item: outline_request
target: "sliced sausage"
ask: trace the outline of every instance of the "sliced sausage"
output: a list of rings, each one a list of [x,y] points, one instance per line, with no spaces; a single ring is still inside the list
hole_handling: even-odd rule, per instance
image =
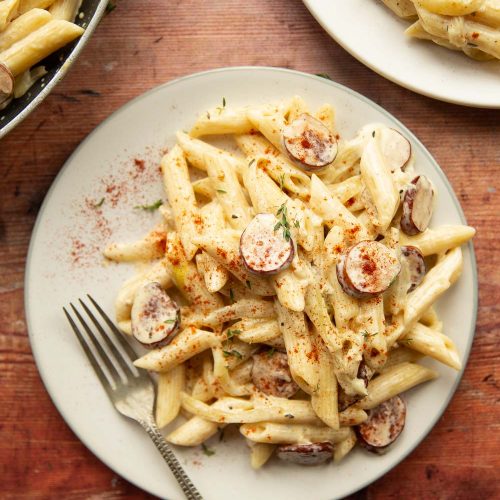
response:
[[[404,170],[411,156],[411,144],[401,133],[394,129],[390,128],[384,128],[376,132],[380,134],[379,142],[382,154],[387,165],[392,173],[399,169]]]
[[[339,261],[337,265],[337,274],[339,282],[346,293],[356,298],[365,298],[377,296],[385,291],[389,287],[400,272],[401,266],[394,250],[376,241],[362,241],[350,248],[345,255]]]
[[[367,420],[358,426],[357,430],[361,445],[371,452],[381,453],[388,446],[396,440],[404,428],[406,415],[406,406],[401,397],[395,396],[370,411]]]
[[[9,69],[6,65],[0,63],[0,106],[6,101],[11,98],[13,93],[14,87],[14,79],[12,74]]]
[[[421,175],[413,179],[411,184],[407,188],[404,195],[402,215],[400,225],[404,233],[411,236],[423,232],[428,226],[433,212],[434,190],[430,181],[425,176]]]
[[[290,232],[289,225],[285,218],[285,225],[272,214],[266,213],[262,213],[255,216],[243,232],[240,239],[240,254],[247,269],[253,273],[263,275],[270,275],[275,274],[285,269],[291,264],[294,254],[294,247]]]
[[[337,154],[337,142],[333,135],[323,123],[309,114],[305,113],[299,116],[288,125],[283,128],[282,133],[283,144],[290,158],[300,167],[304,169],[314,171],[320,169],[333,162]]]
[[[334,448],[331,442],[320,442],[322,443],[299,444],[282,445],[277,448],[276,453],[281,460],[301,465],[316,465],[324,462],[332,458]]]
[[[426,266],[423,254],[417,247],[411,246],[402,246],[401,251],[403,258],[405,258],[408,263],[410,272],[410,285],[407,292],[413,291],[422,281],[426,273]]]
[[[156,348],[168,344],[174,337],[179,327],[180,321],[180,311],[178,306],[169,296],[159,283],[155,282],[151,282],[144,285],[137,291],[132,308],[131,315],[132,334],[141,344],[148,348]]]
[[[279,397],[288,398],[292,397],[299,389],[299,387],[292,378],[288,363],[288,359],[285,353],[271,349],[253,356],[252,381],[258,389],[266,394]]]

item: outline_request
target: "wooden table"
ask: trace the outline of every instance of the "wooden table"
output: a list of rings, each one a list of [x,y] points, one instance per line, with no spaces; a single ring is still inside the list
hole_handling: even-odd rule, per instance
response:
[[[0,143],[0,470],[2,498],[112,498],[148,496],[105,467],[71,432],[51,402],[41,382],[29,346],[23,307],[23,281],[27,247],[38,209],[52,181],[71,151],[108,115],[134,97],[159,84],[189,73],[230,65],[261,65],[287,67],[312,73],[323,73],[374,100],[402,121],[416,133],[444,169],[462,203],[469,224],[479,229],[475,241],[479,269],[480,303],[476,336],[468,366],[456,395],[444,415],[429,437],[400,465],[354,498],[398,498],[483,499],[500,497],[500,438],[500,377],[498,343],[500,312],[500,240],[498,233],[500,202],[500,111],[472,109],[438,102],[402,89],[361,65],[326,35],[299,0],[211,0],[159,0],[121,1],[114,12],[106,16],[67,78],[35,112]]]

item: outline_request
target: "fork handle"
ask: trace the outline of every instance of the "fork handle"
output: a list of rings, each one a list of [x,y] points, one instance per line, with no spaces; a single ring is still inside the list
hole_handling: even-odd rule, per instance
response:
[[[142,421],[140,422],[150,437],[168,465],[183,491],[188,500],[203,500],[203,498],[189,478],[163,436],[154,422],[150,421]]]

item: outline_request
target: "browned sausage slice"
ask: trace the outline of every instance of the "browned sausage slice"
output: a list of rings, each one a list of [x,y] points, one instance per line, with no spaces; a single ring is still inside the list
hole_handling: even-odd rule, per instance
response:
[[[156,348],[165,345],[171,341],[175,335],[179,327],[180,321],[180,311],[178,306],[169,296],[159,283],[155,282],[151,282],[144,285],[137,291],[132,308],[131,314],[132,332],[133,336],[143,345],[148,348]]]
[[[360,439],[360,444],[368,450],[379,453],[381,452],[398,438],[404,428],[406,415],[406,406],[401,397],[395,396],[371,410],[367,420],[358,426],[358,435]]]
[[[339,282],[346,293],[357,298],[363,298],[374,297],[387,290],[399,273],[401,266],[394,250],[376,241],[362,241],[350,248],[345,255],[345,259],[340,259],[337,265],[337,275],[339,278]]]
[[[427,229],[433,212],[434,191],[431,183],[425,176],[421,175],[412,180],[412,182],[407,188],[403,200],[403,208],[401,220],[401,228],[406,235],[415,235]]]
[[[322,443],[300,444],[292,444],[279,446],[276,451],[278,458],[285,461],[301,465],[315,465],[320,464],[332,458],[334,447],[330,442],[320,442]]]
[[[337,142],[333,135],[323,123],[309,114],[305,113],[299,116],[288,125],[283,128],[282,134],[284,147],[292,160],[300,167],[307,170],[318,170],[333,162],[337,154]]]
[[[402,246],[401,249],[402,255],[407,261],[409,266],[410,274],[410,285],[407,292],[413,291],[422,281],[426,273],[426,266],[423,254],[421,252],[417,247],[411,246]]]
[[[380,141],[381,152],[387,165],[392,173],[399,169],[404,170],[411,156],[411,144],[401,133],[394,129],[390,128],[384,128],[376,132],[381,134]]]
[[[11,97],[13,93],[14,87],[14,80],[13,76],[8,67],[0,63],[0,106]]]
[[[244,263],[248,270],[253,273],[263,275],[268,275],[275,274],[287,268],[290,264],[294,255],[294,247],[289,228],[283,227],[278,220],[273,214],[266,213],[262,213],[255,216],[243,232],[240,239],[240,253]]]
[[[295,382],[291,375],[287,355],[279,351],[270,350],[253,356],[252,378],[253,382],[259,390],[269,395],[286,398],[290,398],[299,390],[299,386]]]

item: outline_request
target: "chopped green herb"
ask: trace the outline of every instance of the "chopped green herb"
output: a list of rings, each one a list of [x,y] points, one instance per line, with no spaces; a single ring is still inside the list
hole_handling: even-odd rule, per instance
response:
[[[366,339],[370,337],[372,337],[378,334],[378,332],[373,333],[371,334],[366,331],[362,331],[361,333],[364,338]]]
[[[206,115],[208,120],[212,119],[211,118],[210,114],[207,110]]]
[[[167,319],[169,320],[165,320],[164,323],[174,323],[178,320],[176,319]]]
[[[250,167],[255,161],[255,159],[254,159],[250,160],[250,161],[248,165]]]
[[[223,354],[225,357],[234,356],[238,358],[238,359],[242,359],[243,356],[242,355],[239,351],[232,349],[234,350],[229,351],[223,350]]]
[[[290,414],[286,414],[284,415],[286,418],[293,419],[294,417],[294,415]]]
[[[280,189],[283,190],[284,186],[285,178],[285,173],[284,173],[279,176]]]
[[[276,214],[277,217],[282,216],[278,223],[274,227],[274,231],[277,231],[281,227],[283,231],[283,236],[286,241],[290,241],[291,237],[290,229],[290,225],[287,218],[287,210],[286,203],[283,203],[279,208]]]
[[[296,219],[294,221],[294,225],[296,228],[300,228],[300,221]]]
[[[215,190],[219,193],[227,194],[225,193],[227,193],[227,191],[220,189]]]
[[[103,204],[105,200],[105,199],[103,196],[100,201],[96,203],[93,204],[93,208],[100,208]]]
[[[232,214],[231,217],[233,219],[237,219],[240,217],[238,215]]]
[[[269,358],[273,356],[276,351],[277,350],[273,347],[267,351],[267,355]]]
[[[222,106],[218,106],[216,109],[219,114],[221,114],[224,109],[226,105],[226,101],[225,97],[223,97],[222,102]]]
[[[206,443],[202,443],[202,449],[205,455],[210,456],[214,455],[216,451],[209,448],[204,444]]]
[[[412,338],[405,338],[407,339],[403,339],[402,341],[408,344],[411,344],[413,340]]]
[[[246,280],[246,285],[250,290],[251,288],[251,282],[248,280]]]
[[[230,339],[242,333],[242,331],[240,330],[235,329],[235,330],[228,329],[227,332],[227,339]]]
[[[332,80],[330,76],[328,74],[324,73],[319,73],[315,74],[316,76],[330,80]]]
[[[138,205],[133,208],[137,209],[141,209],[147,211],[152,212],[158,209],[163,203],[164,202],[160,199],[155,202],[149,205]]]
[[[372,137],[375,137],[375,131],[372,132]]]
[[[229,291],[229,296],[232,303],[234,303],[235,299],[233,290],[232,287]]]
[[[112,0],[109,0],[107,4],[105,10],[105,14],[108,14],[112,12],[116,7],[116,3]]]

